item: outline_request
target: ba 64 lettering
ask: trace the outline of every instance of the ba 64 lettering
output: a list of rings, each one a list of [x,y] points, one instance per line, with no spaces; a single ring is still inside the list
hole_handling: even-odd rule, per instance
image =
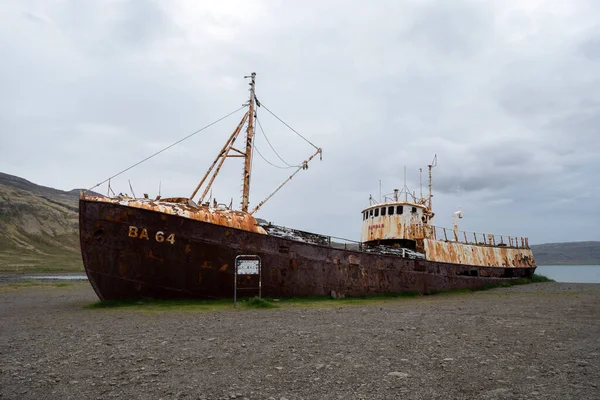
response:
[[[153,237],[154,240],[159,243],[167,242],[173,245],[175,242],[175,234],[173,233],[167,235],[164,231],[157,231],[154,236],[151,236],[146,228],[141,228],[141,229],[136,226],[129,226],[128,235],[130,238],[134,238],[142,240],[150,240],[150,237]]]

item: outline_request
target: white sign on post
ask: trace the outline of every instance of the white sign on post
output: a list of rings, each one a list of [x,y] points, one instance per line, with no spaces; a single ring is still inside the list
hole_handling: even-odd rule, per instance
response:
[[[261,267],[261,261],[259,256],[255,255],[238,255],[235,259],[234,284],[234,308],[237,303],[237,293],[238,289],[237,285],[238,275],[258,275],[258,287],[254,288],[244,287],[239,290],[248,289],[258,289],[258,297],[261,297],[261,284],[262,280]]]
[[[260,262],[259,260],[238,260],[237,273],[237,274],[244,275],[257,275],[259,274]]]

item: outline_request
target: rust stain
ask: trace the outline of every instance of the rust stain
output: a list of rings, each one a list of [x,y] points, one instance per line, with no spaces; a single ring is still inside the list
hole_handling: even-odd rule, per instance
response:
[[[176,215],[191,219],[262,234],[266,234],[263,228],[259,226],[255,218],[251,215],[247,213],[239,211],[224,209],[217,209],[204,206],[198,206],[190,200],[185,198],[169,198],[157,200],[124,198],[120,197],[114,198],[99,196],[83,195],[83,200],[123,205],[129,207],[155,211],[163,214]],[[110,216],[110,221],[114,220],[114,217]]]
[[[122,262],[120,262],[118,267],[120,276],[126,276],[127,272],[127,266]]]
[[[201,266],[201,268],[210,268],[208,269],[212,268],[212,264],[208,261],[204,261]]]
[[[496,247],[483,245],[476,245],[453,242],[448,242],[425,239],[423,241],[426,259],[432,261],[478,266],[497,266],[519,268],[535,266],[532,251],[527,248]]]

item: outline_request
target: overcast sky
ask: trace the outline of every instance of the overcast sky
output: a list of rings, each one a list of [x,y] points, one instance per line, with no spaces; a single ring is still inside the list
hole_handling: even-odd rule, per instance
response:
[[[434,168],[434,208],[437,226],[451,226],[453,210],[462,207],[461,230],[530,236],[530,243],[600,239],[600,2],[595,0],[375,1],[187,1],[6,0],[0,3],[0,171],[63,190],[90,187],[151,154],[240,107],[248,97],[246,74],[257,72],[257,97],[272,111],[323,150],[323,161],[314,160],[256,214],[280,225],[359,240],[362,209],[369,205],[369,195],[379,198],[379,179],[384,194],[403,186],[403,169],[407,166],[409,186],[419,194],[419,168],[425,169],[436,153],[439,165]],[[155,197],[160,182],[163,196],[189,196],[244,113],[240,112],[112,181],[116,192],[129,192],[128,178],[138,196],[145,192]],[[298,164],[315,150],[259,107],[258,118],[277,153],[290,164]],[[250,204],[259,202],[294,170],[274,168],[255,155]],[[229,159],[212,192],[219,202],[240,204],[242,160]],[[283,165],[259,131],[255,146],[271,164]]]

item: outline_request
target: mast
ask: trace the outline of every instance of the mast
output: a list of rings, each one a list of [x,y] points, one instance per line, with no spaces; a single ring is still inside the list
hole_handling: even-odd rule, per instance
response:
[[[211,187],[216,177],[224,163],[226,158],[233,157],[244,157],[243,183],[241,205],[241,211],[249,213],[249,199],[250,183],[252,163],[254,130],[255,110],[255,105],[260,106],[260,102],[256,99],[255,90],[255,82],[256,72],[252,74],[243,78],[250,78],[250,92],[249,101],[243,104],[242,108],[248,106],[248,110],[244,115],[234,132],[231,135],[190,197],[192,200],[204,184],[208,182],[200,199],[200,205],[204,204],[205,197],[210,192],[212,197]],[[298,166],[298,170],[285,181],[268,197],[254,208],[250,213],[251,214],[258,210],[267,200],[295,175],[299,170],[308,168],[308,162],[312,160],[318,154],[322,160],[322,150],[309,142],[313,146],[316,148],[316,152],[307,160]],[[246,145],[245,152],[233,147],[244,126],[246,125]],[[267,110],[285,125],[306,141],[308,141],[297,132],[269,110]]]
[[[431,163],[432,164],[428,165],[428,190],[429,188],[428,205],[429,209],[432,210],[432,168],[436,166],[437,164],[437,154],[435,154],[434,158]]]
[[[429,197],[428,206],[430,209],[432,209],[432,164],[428,165],[428,188],[429,192],[428,199]]]
[[[245,159],[243,177],[243,186],[241,210],[248,213],[250,178],[251,174],[252,150],[252,142],[254,134],[254,124],[253,124],[255,115],[254,111],[255,93],[255,79],[256,73],[253,72],[250,76],[245,76],[245,78],[251,78],[250,87],[250,95],[248,116],[249,115],[246,133],[246,144]]]

